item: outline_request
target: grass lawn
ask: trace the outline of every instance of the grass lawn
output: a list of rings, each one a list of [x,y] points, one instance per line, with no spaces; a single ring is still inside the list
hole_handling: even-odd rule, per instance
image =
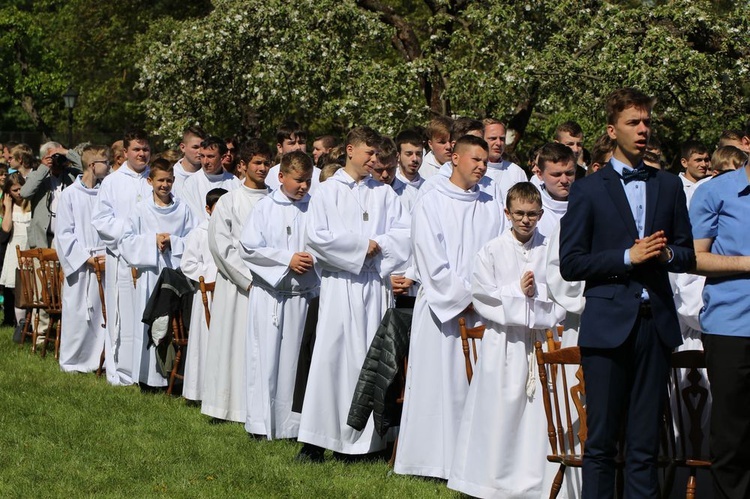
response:
[[[0,328],[0,497],[82,497],[86,496],[135,497],[163,496],[168,497],[373,497],[459,497],[440,482],[393,475],[385,462],[345,464],[329,459],[323,464],[301,464],[293,461],[300,445],[290,441],[259,442],[249,439],[241,424],[210,424],[197,407],[188,406],[183,399],[157,394],[143,394],[138,387],[112,387],[94,375],[68,374],[61,372],[51,353],[44,359],[30,353],[28,346],[21,350],[11,340],[12,330]]]

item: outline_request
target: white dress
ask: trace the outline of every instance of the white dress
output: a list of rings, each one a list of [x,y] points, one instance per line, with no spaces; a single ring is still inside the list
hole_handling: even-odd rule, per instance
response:
[[[414,262],[421,284],[416,300],[412,325],[404,403],[395,468],[396,473],[448,478],[454,453],[454,445],[468,387],[457,319],[465,316],[470,327],[477,323],[478,315],[463,312],[471,304],[470,282],[476,254],[482,246],[500,234],[505,226],[501,202],[475,187],[469,191],[464,191],[449,181],[439,183],[416,204],[412,220],[412,241]]]
[[[15,288],[16,269],[18,268],[18,260],[16,250],[16,245],[22,250],[28,249],[28,238],[27,234],[31,219],[31,211],[25,211],[18,205],[14,203],[12,213],[13,228],[11,238],[8,243],[3,263],[2,271],[0,274],[0,285],[9,288]]]
[[[296,438],[299,430],[299,414],[292,412],[292,405],[299,353],[309,300],[318,295],[320,279],[316,267],[301,275],[292,272],[289,266],[294,253],[305,251],[305,225],[309,202],[309,195],[293,203],[279,188],[270,195],[258,202],[243,230],[240,241],[243,249],[242,255],[253,275],[253,285],[249,296],[247,330],[247,416],[245,427],[249,433],[267,436],[268,440],[280,438]]]
[[[493,179],[499,186],[501,192],[503,203],[505,203],[508,190],[517,183],[529,181],[525,172],[519,165],[510,161],[503,160],[499,163],[488,162],[487,169],[485,176]]]
[[[141,331],[141,317],[137,311],[136,296],[130,268],[121,256],[119,248],[119,243],[129,223],[129,216],[137,203],[152,196],[153,191],[147,182],[148,168],[140,173],[134,172],[125,161],[119,169],[106,177],[101,183],[91,222],[106,247],[106,269],[105,274],[106,286],[107,334],[105,338],[105,366],[108,383],[115,385],[129,385],[138,382],[138,375],[132,372],[135,334]]]
[[[216,204],[209,223],[209,247],[218,269],[214,298],[211,308],[211,321],[202,389],[202,401],[201,412],[215,418],[244,423],[246,419],[246,329],[248,297],[248,289],[252,282],[252,275],[241,257],[239,240],[244,226],[255,204],[269,193],[268,189],[251,189],[243,185],[221,197]]]
[[[189,175],[182,184],[179,190],[179,197],[190,209],[194,219],[198,223],[209,218],[206,208],[206,194],[211,190],[217,188],[223,188],[230,192],[242,185],[238,178],[232,174],[224,171],[218,174],[212,175],[207,175],[203,169]]]
[[[80,175],[77,180],[61,193],[57,208],[55,237],[53,241],[65,278],[63,283],[62,300],[61,335],[59,364],[62,370],[68,372],[93,372],[98,368],[106,334],[102,311],[102,304],[95,272],[86,262],[90,257],[104,254],[104,245],[90,221],[98,192],[98,184],[94,189],[83,185]]]
[[[526,244],[520,243],[509,230],[485,246],[478,254],[472,277],[472,301],[476,310],[483,318],[486,328],[478,360],[462,416],[448,487],[476,497],[511,498],[540,498],[545,496],[543,484],[546,469],[553,476],[557,468],[547,463],[548,440],[546,432],[546,422],[534,351],[534,341],[544,342],[546,329],[553,327],[561,320],[564,312],[548,298],[545,277],[547,242],[544,236],[536,232]],[[531,298],[524,295],[520,286],[520,278],[527,270],[534,273],[537,293]]]
[[[137,373],[137,381],[154,387],[167,386],[169,373],[162,373],[157,364],[155,346],[149,346],[148,326],[140,320],[162,270],[166,268],[174,269],[179,268],[180,260],[184,250],[184,239],[195,225],[189,208],[176,197],[169,206],[158,206],[152,196],[141,201],[134,209],[119,245],[121,254],[130,267],[136,267],[138,275],[134,313],[138,322],[134,338],[133,363],[133,373]],[[156,246],[156,236],[160,233],[170,233],[170,248],[161,253]]]
[[[206,353],[209,337],[208,326],[200,289],[196,288],[191,309],[191,319],[188,344],[185,356],[184,373],[182,396],[189,400],[200,401],[204,374]],[[185,241],[185,249],[180,263],[180,267],[186,277],[197,282],[202,275],[206,283],[213,283],[216,279],[217,269],[209,248],[208,237],[208,220],[204,220],[190,232]]]
[[[355,430],[346,423],[357,380],[371,342],[386,310],[391,304],[390,274],[409,258],[409,217],[391,188],[369,177],[356,182],[342,168],[319,187],[311,202],[307,219],[307,248],[318,260],[322,269],[319,316],[307,387],[300,421],[299,440],[345,454],[362,454],[382,450],[387,442],[374,431],[374,423],[371,416],[362,432]],[[371,259],[366,256],[370,239],[379,243],[382,251]]]

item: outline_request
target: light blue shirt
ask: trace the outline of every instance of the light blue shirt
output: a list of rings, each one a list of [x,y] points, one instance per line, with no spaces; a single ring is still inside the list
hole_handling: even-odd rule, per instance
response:
[[[750,256],[750,231],[747,226],[750,215],[750,185],[745,167],[733,172],[728,172],[698,187],[693,196],[689,209],[694,240],[712,238],[711,253],[727,256]],[[750,273],[728,277],[707,277],[703,292],[704,305],[700,317],[702,329],[707,334],[741,337],[750,337]]]
[[[645,181],[639,180],[632,180],[626,184],[622,178],[623,171],[630,171],[634,169],[613,157],[609,160],[613,168],[620,176],[620,181],[623,186],[626,196],[637,230],[639,239],[644,237],[645,228],[646,192],[646,185]],[[624,253],[624,263],[630,268],[632,264],[628,247]],[[643,302],[649,302],[649,296],[647,290],[644,288],[642,292],[641,298]],[[643,166],[642,162],[639,166]]]

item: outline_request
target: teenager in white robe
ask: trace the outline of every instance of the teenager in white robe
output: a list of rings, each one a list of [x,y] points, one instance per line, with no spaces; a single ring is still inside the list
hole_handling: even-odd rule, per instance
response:
[[[246,176],[240,187],[222,196],[216,204],[209,223],[209,248],[218,269],[213,302],[211,308],[211,321],[202,390],[201,413],[218,419],[245,423],[247,410],[246,393],[246,350],[248,295],[252,282],[252,275],[241,256],[240,239],[244,225],[257,202],[269,194],[269,190],[264,184],[270,165],[271,150],[263,141],[253,140],[240,147],[239,160],[247,165]]]
[[[267,186],[274,191],[280,188],[281,184],[278,178],[280,171],[280,163],[273,166],[269,172],[266,181]],[[321,169],[314,165],[313,170],[312,181],[309,193],[313,195],[320,181],[320,177]]]
[[[503,206],[499,199],[488,195],[476,185],[486,171],[487,144],[482,138],[468,136],[458,140],[453,153],[454,175],[438,184],[418,201],[413,213],[412,226],[413,259],[421,284],[415,304],[410,343],[405,396],[395,467],[396,473],[448,478],[454,453],[454,445],[468,387],[457,319],[465,317],[469,326],[474,326],[480,318],[468,308],[471,303],[470,282],[475,256],[482,246],[500,234],[506,225],[502,216]]]
[[[191,310],[191,319],[188,344],[185,356],[182,396],[189,400],[200,401],[204,375],[206,353],[209,337],[209,331],[201,291],[197,288],[194,295]],[[210,251],[208,239],[208,220],[204,220],[193,229],[185,240],[185,249],[180,263],[180,267],[186,277],[197,283],[202,276],[205,283],[214,283],[217,275],[217,268]],[[211,191],[207,194],[206,209],[212,211],[218,198],[227,191],[219,188],[217,192]]]
[[[535,341],[545,342],[547,329],[552,328],[562,319],[564,311],[550,300],[546,293],[545,274],[548,247],[546,238],[535,229],[535,221],[518,220],[512,213],[520,209],[522,214],[537,211],[542,207],[536,189],[531,183],[524,183],[510,191],[511,200],[507,209],[514,226],[486,245],[477,255],[472,278],[472,303],[486,325],[480,352],[463,412],[448,487],[478,497],[509,498],[539,498],[546,495],[543,486],[546,469],[551,468],[551,477],[558,467],[547,464],[548,442],[544,409],[534,350]],[[527,281],[530,271],[532,282]]]
[[[351,428],[346,423],[357,380],[371,342],[386,310],[392,303],[390,276],[394,270],[405,263],[409,256],[409,217],[392,189],[369,176],[369,169],[375,164],[380,135],[368,128],[356,128],[349,132],[346,142],[347,164],[319,186],[311,202],[307,219],[307,247],[322,267],[319,315],[314,348],[300,422],[299,441],[346,454],[364,454],[385,449],[386,441],[375,432],[372,415],[361,432]]]
[[[92,372],[98,369],[106,335],[98,284],[94,269],[94,258],[104,263],[105,246],[91,222],[100,180],[109,173],[109,161],[107,157],[108,148],[91,146],[82,151],[83,175],[79,175],[75,182],[61,192],[56,213],[56,233],[53,241],[64,276],[62,298],[61,335],[59,364],[62,370],[68,372]]]
[[[247,416],[245,427],[247,432],[256,435],[264,435],[267,439],[296,438],[299,430],[299,414],[292,411],[298,357],[309,303],[319,293],[319,276],[311,255],[305,252],[305,225],[310,199],[308,192],[312,173],[312,161],[303,153],[297,150],[282,157],[281,187],[265,198],[258,202],[242,232],[241,241],[244,259],[253,274],[253,286],[249,295],[247,330],[248,355],[255,352],[258,356],[248,362],[247,383]]]
[[[102,181],[91,223],[96,229],[106,248],[106,267],[105,276],[106,284],[107,334],[105,338],[105,366],[108,383],[115,385],[129,385],[138,382],[138,374],[132,372],[134,340],[136,330],[140,331],[140,315],[136,312],[135,293],[130,268],[121,256],[119,248],[119,243],[129,223],[129,215],[139,201],[152,196],[152,190],[146,180],[149,171],[147,166],[150,158],[150,146],[144,134],[136,133],[124,140],[126,161],[114,172]]]
[[[192,214],[198,223],[209,218],[205,210],[205,197],[208,192],[215,188],[222,188],[231,191],[238,188],[241,184],[240,180],[232,174],[224,171],[216,174],[207,174],[203,169],[189,176],[183,184],[180,196],[190,209]]]
[[[173,178],[172,165],[164,163],[162,167],[154,165],[149,174],[149,182],[153,188],[153,195],[137,204],[130,216],[128,225],[119,244],[121,255],[131,268],[135,268],[137,272],[135,306],[132,312],[139,321],[139,328],[135,333],[132,371],[138,382],[154,387],[162,387],[168,385],[168,373],[160,372],[157,363],[155,345],[149,345],[148,326],[140,321],[144,310],[162,270],[166,268],[174,269],[179,268],[180,260],[184,251],[185,238],[195,225],[188,207],[170,194]],[[164,234],[168,235],[168,243],[160,243]]]

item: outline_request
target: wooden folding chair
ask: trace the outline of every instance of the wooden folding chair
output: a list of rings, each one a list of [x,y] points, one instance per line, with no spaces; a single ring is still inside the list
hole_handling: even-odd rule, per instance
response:
[[[41,286],[41,297],[42,307],[49,315],[49,325],[45,335],[42,351],[42,357],[45,357],[51,333],[54,331],[55,335],[54,353],[55,359],[59,359],[59,355],[61,335],[62,289],[64,275],[55,249],[47,248],[42,249],[37,249],[37,257],[39,261],[39,266],[37,272]]]
[[[458,319],[461,338],[463,354],[464,354],[467,378],[470,384],[473,377],[473,365],[475,365],[478,359],[477,340],[481,340],[483,337],[485,329],[485,325],[481,325],[471,328],[467,328],[465,318],[462,317]],[[473,353],[473,363],[472,360],[472,355]]]
[[[20,246],[16,245],[15,250],[16,250],[19,269],[15,290],[16,298],[16,306],[26,310],[25,320],[21,335],[20,348],[22,348],[27,338],[31,337],[31,352],[36,354],[36,342],[38,333],[39,311],[43,305],[40,292],[37,285],[34,261],[38,259],[38,254],[37,250],[20,250]],[[32,326],[32,315],[34,320]]]
[[[559,494],[567,467],[581,467],[583,462],[583,452],[587,433],[585,399],[585,388],[579,347],[563,348],[544,353],[540,340],[535,342],[536,355],[542,389],[543,404],[547,421],[547,433],[552,452],[547,456],[547,461],[560,464],[553,482],[549,497],[554,499]],[[579,366],[574,380],[568,380],[568,371],[564,366]],[[576,424],[574,414],[578,417],[578,430],[574,429]]]
[[[215,282],[206,283],[203,276],[199,276],[199,287],[201,294],[203,306],[207,325],[210,327],[211,316],[210,311],[210,306],[213,300],[214,293],[215,287]]]
[[[667,415],[666,419],[668,440],[667,445],[670,452],[670,461],[665,482],[671,488],[675,468],[689,468],[689,474],[685,498],[695,499],[697,480],[697,469],[710,469],[711,459],[702,452],[706,438],[703,429],[704,416],[709,412],[707,381],[705,374],[705,354],[701,349],[672,352],[670,376],[668,387],[669,400],[667,404]]]
[[[94,270],[97,282],[98,289],[103,319],[102,327],[106,329],[107,323],[107,319],[105,295],[103,278],[106,267],[104,263],[100,261],[98,257],[95,257],[94,262]],[[104,346],[100,356],[100,361],[99,366],[96,372],[96,377],[101,377],[104,369],[105,357],[105,350]]]
[[[167,395],[171,395],[174,385],[175,379],[184,380],[184,376],[178,373],[183,354],[188,344],[188,333],[184,326],[183,318],[181,313],[178,313],[171,321],[173,335],[172,342],[176,352],[172,368],[169,379],[168,387],[166,393]]]

